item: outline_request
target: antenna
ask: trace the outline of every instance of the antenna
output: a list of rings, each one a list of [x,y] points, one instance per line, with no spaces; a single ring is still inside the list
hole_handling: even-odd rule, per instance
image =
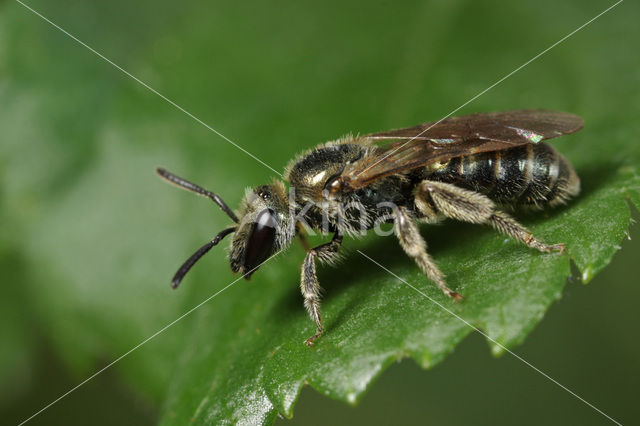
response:
[[[175,274],[171,282],[172,288],[176,289],[179,285],[184,277],[198,260],[207,253],[210,249],[216,245],[227,235],[235,231],[236,227],[232,227],[223,230],[216,235],[213,239],[204,245],[188,258]]]
[[[239,223],[238,218],[222,199],[218,195],[195,184],[172,173],[161,167],[157,167],[155,172],[163,179],[169,183],[181,188],[209,198],[221,208],[235,223]],[[209,250],[205,250],[200,256],[201,256]],[[194,263],[198,260],[195,258]]]

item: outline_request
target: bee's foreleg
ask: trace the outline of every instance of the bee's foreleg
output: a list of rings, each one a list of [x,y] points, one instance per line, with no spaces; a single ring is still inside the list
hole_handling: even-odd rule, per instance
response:
[[[314,342],[322,333],[323,329],[320,308],[320,304],[321,288],[318,281],[316,273],[316,258],[323,262],[330,262],[338,258],[338,251],[342,241],[342,234],[335,233],[330,242],[318,246],[308,251],[301,269],[301,291],[304,298],[304,304],[312,320],[316,323],[317,327],[316,333],[305,341],[306,346],[312,346]]]
[[[460,188],[454,185],[445,183],[425,180],[418,187],[416,194],[416,206],[425,213],[431,213],[435,211],[447,217],[466,222],[490,225],[500,232],[509,236],[543,252],[564,251],[564,244],[547,245],[538,240],[522,225],[506,213],[498,209],[493,201],[483,194]]]
[[[440,270],[426,250],[426,243],[422,237],[416,224],[410,213],[404,207],[400,207],[394,211],[394,230],[400,243],[406,254],[414,259],[414,260],[431,281],[435,282],[438,287],[447,295],[451,297],[455,300],[461,300],[462,296],[448,288],[444,279],[444,275]]]

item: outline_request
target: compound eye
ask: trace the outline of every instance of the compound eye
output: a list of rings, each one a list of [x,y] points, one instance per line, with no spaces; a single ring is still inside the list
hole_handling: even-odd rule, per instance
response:
[[[275,212],[271,209],[264,209],[258,215],[255,222],[252,226],[252,230],[248,240],[244,265],[246,271],[249,276],[252,272],[251,270],[258,266],[268,258],[272,251],[275,242],[277,222]]]

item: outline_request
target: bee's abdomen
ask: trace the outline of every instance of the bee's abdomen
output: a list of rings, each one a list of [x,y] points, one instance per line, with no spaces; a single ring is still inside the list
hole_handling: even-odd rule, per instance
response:
[[[427,178],[450,183],[485,194],[498,203],[520,206],[542,207],[559,204],[578,194],[580,187],[579,179],[570,163],[550,145],[543,143],[524,145],[505,150],[465,156],[451,159],[447,163],[434,166],[427,174]]]

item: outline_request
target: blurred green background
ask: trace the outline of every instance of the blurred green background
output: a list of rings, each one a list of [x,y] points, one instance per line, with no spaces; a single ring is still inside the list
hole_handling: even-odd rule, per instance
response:
[[[14,1],[0,3],[0,261],[5,293],[0,300],[0,417],[9,424],[18,423],[212,293],[213,286],[172,293],[166,282],[181,259],[226,223],[218,210],[160,184],[151,170],[160,163],[220,193],[234,207],[247,186],[265,182],[274,174]],[[481,1],[265,3],[137,1],[33,1],[27,4],[280,171],[295,152],[352,131],[364,133],[437,120],[613,3],[601,1]],[[310,389],[303,391],[292,421],[278,420],[282,424],[368,423],[433,424],[605,424],[606,419],[509,355],[493,359],[483,339],[475,334],[461,344],[449,359],[428,372],[408,360],[389,368],[356,409],[320,396]],[[637,228],[631,228],[631,237],[609,267],[586,286],[570,281],[562,298],[516,352],[622,423],[632,423],[640,413],[634,394],[640,384],[638,255],[640,251]],[[637,56],[639,5],[627,1],[463,109],[461,113],[522,108],[545,108],[571,111],[632,144],[638,144],[640,61]],[[168,360],[176,356],[195,319],[187,318],[33,420],[32,424],[152,424],[157,420],[172,374]],[[201,283],[214,271],[217,283],[234,279],[222,254],[208,256],[208,266],[192,271]]]

